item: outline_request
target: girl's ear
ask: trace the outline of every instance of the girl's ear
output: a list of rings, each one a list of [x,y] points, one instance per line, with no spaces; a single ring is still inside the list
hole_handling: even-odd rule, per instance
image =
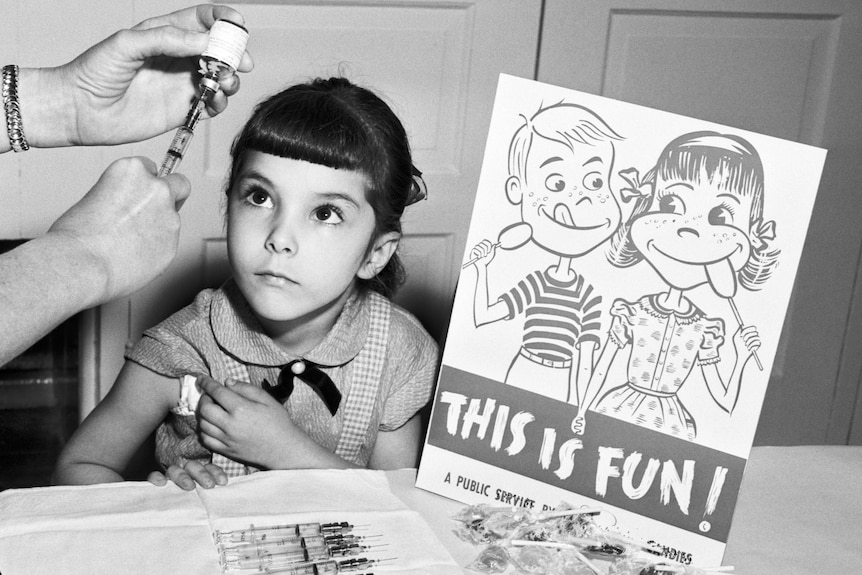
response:
[[[358,270],[357,275],[360,279],[367,280],[371,279],[377,275],[387,264],[397,249],[401,236],[399,232],[388,232],[377,237],[373,243],[366,257],[366,261]]]

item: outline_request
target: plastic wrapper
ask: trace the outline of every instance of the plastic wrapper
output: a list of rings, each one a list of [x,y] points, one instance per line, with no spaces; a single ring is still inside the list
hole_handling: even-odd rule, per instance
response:
[[[563,503],[553,512],[537,512],[515,507],[496,507],[485,504],[469,505],[452,518],[460,523],[459,527],[455,532],[461,539],[475,544],[490,543],[503,540],[520,539],[535,541],[558,541],[565,542],[573,538],[581,538],[592,537],[597,529],[590,514],[578,514],[576,509]],[[573,514],[563,515],[554,515],[570,510]]]
[[[503,573],[509,568],[509,555],[506,549],[501,546],[494,545],[490,545],[481,551],[477,557],[471,564],[467,565],[468,569],[482,573]]]
[[[581,562],[577,554],[569,550],[532,546],[519,547],[515,552],[510,553],[511,561],[518,573],[529,575],[545,575],[549,574],[562,575],[593,575],[593,571]]]

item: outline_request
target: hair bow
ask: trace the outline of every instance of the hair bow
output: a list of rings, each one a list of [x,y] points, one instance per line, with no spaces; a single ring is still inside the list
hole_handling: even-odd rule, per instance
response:
[[[775,230],[776,226],[775,221],[772,220],[765,222],[761,219],[759,219],[752,224],[753,235],[751,233],[751,242],[755,249],[755,250],[760,251],[764,250],[768,244],[767,240],[774,240],[776,236]]]
[[[633,167],[619,172],[619,176],[629,185],[620,189],[620,196],[623,201],[627,203],[633,199],[650,196],[652,192],[653,179],[652,172],[648,172],[642,180],[637,169]]]
[[[340,392],[330,377],[315,364],[304,360],[295,360],[282,367],[278,377],[278,383],[274,385],[264,379],[262,383],[262,388],[278,401],[283,404],[290,396],[294,389],[294,379],[298,378],[309,386],[320,398],[325,404],[333,417],[337,411],[342,397]]]
[[[412,179],[405,206],[411,205],[428,197],[427,187],[422,176],[422,172],[418,170],[415,166],[412,166]]]

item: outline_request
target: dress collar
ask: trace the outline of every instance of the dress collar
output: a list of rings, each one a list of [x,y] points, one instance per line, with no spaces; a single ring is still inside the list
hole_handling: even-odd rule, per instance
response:
[[[692,301],[685,298],[689,308],[683,312],[677,312],[661,305],[659,299],[663,294],[659,293],[653,294],[641,300],[642,307],[651,315],[655,317],[664,318],[674,316],[678,322],[686,324],[698,321],[705,315]]]
[[[265,332],[233,279],[229,279],[213,296],[210,318],[215,339],[224,351],[244,363],[268,366],[282,366],[296,359],[305,359],[322,366],[332,367],[345,364],[358,355],[365,343],[369,328],[370,319],[366,307],[362,303],[366,296],[358,293],[352,295],[346,303],[334,326],[320,343],[303,357],[299,358],[282,350]]]

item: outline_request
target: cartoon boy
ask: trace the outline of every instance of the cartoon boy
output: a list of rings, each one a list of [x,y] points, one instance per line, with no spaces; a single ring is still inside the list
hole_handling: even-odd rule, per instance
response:
[[[474,313],[475,327],[524,315],[522,346],[508,368],[505,383],[572,404],[580,404],[579,380],[586,386],[592,371],[594,352],[599,343],[601,298],[586,279],[574,269],[574,260],[597,248],[614,234],[622,220],[620,207],[609,185],[615,156],[614,142],[622,139],[596,114],[582,106],[562,102],[539,109],[518,128],[510,142],[506,194],[512,204],[521,206],[521,227],[528,226],[532,242],[559,258],[548,269],[534,271],[493,302],[489,297],[487,267],[494,258],[497,245],[485,239],[470,251],[477,273]]]

